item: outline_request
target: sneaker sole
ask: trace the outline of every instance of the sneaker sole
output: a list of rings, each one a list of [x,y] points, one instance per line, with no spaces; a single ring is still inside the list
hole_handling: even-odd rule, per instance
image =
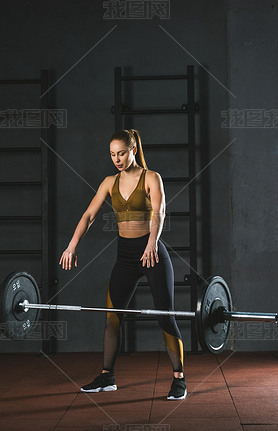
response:
[[[115,385],[110,385],[110,386],[94,388],[95,389],[85,389],[81,388],[80,390],[83,392],[88,392],[92,393],[97,392],[116,391],[117,390],[117,386]]]
[[[180,400],[185,399],[187,395],[187,391],[186,390],[184,395],[180,397],[168,396],[167,399],[170,400]]]

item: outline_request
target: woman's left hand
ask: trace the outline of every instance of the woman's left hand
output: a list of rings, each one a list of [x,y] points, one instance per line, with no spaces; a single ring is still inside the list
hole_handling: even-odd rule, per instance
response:
[[[143,260],[142,266],[144,267],[146,264],[147,262],[147,268],[150,268],[150,262],[152,267],[155,265],[155,260],[158,264],[159,260],[158,253],[157,254],[158,248],[158,246],[156,242],[152,243],[148,243],[142,256],[140,260],[141,261]]]

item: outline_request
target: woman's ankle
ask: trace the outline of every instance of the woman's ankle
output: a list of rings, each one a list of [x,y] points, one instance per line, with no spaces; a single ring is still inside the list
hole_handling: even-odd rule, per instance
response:
[[[183,372],[175,372],[173,373],[175,378],[183,378],[184,376]]]

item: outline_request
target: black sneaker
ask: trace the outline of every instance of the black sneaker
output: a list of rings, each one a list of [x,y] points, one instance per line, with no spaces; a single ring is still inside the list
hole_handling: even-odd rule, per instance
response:
[[[171,387],[171,389],[167,397],[168,400],[178,400],[185,399],[187,392],[186,386],[185,379],[184,377],[180,378],[176,378],[174,377]]]
[[[102,373],[94,379],[90,384],[85,385],[81,387],[81,391],[86,392],[96,392],[109,391],[113,391],[117,390],[117,388],[114,375],[113,373]]]

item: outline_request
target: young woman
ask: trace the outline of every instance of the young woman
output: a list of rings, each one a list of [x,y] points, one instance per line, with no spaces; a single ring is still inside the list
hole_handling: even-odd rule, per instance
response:
[[[145,275],[148,280],[156,309],[167,310],[173,310],[174,296],[174,276],[172,263],[166,248],[159,238],[163,227],[165,212],[165,200],[163,184],[161,177],[157,172],[148,170],[143,153],[140,135],[136,129],[118,131],[112,135],[110,142],[110,152],[112,161],[119,170],[118,174],[106,177],[100,185],[95,196],[76,227],[74,234],[67,248],[63,253],[60,262],[64,270],[71,269],[73,262],[77,267],[77,256],[76,249],[79,242],[92,224],[109,193],[117,220],[118,226],[117,258],[111,273],[106,299],[106,308],[127,308],[140,279]],[[95,378],[93,382],[82,387],[81,391],[88,392],[111,391],[117,389],[114,374],[114,366],[120,348],[123,314],[108,311],[106,321],[104,337],[103,369],[101,374]],[[167,398],[171,400],[185,399],[186,393],[186,386],[183,371],[183,345],[180,332],[174,316],[158,316],[158,322],[163,333],[165,343],[174,374],[171,388]]]

